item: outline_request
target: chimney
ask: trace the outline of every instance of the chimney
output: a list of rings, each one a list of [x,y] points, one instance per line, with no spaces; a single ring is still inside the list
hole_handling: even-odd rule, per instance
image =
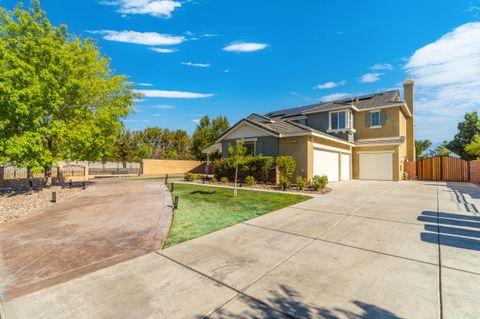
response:
[[[404,86],[404,99],[411,113],[411,117],[406,119],[406,132],[407,160],[412,161],[416,160],[415,156],[415,152],[414,121],[414,82],[413,77],[405,80],[403,84]]]
[[[404,88],[404,99],[413,117],[414,109],[414,82],[413,78],[406,78],[403,84]]]

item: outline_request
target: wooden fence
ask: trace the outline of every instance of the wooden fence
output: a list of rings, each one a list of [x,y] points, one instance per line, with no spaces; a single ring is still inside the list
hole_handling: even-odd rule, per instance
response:
[[[469,171],[469,162],[458,158],[450,157],[428,157],[430,158],[418,159],[416,168],[418,180],[441,181],[467,182],[470,180]]]

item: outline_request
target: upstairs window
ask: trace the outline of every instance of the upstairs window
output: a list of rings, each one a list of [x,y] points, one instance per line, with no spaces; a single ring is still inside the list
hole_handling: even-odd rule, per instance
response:
[[[353,128],[353,116],[351,112],[349,111],[341,111],[337,112],[331,112],[330,115],[330,130],[338,130],[350,128]]]
[[[380,119],[380,111],[375,111],[370,113],[371,119],[371,123],[369,124],[373,127],[376,127],[381,126]]]

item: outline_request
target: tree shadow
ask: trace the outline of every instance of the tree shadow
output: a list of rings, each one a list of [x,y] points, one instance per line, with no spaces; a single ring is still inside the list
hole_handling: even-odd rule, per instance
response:
[[[270,296],[264,301],[258,300],[243,294],[233,301],[239,310],[229,310],[229,303],[207,318],[218,318],[225,319],[229,318],[242,319],[267,319],[290,318],[304,318],[308,319],[312,318],[335,319],[345,318],[352,319],[369,319],[373,318],[392,319],[401,318],[389,311],[380,307],[357,300],[351,301],[353,305],[352,309],[356,308],[356,310],[338,308],[338,307],[333,308],[319,307],[312,304],[308,304],[303,301],[300,293],[293,289],[283,285],[279,285],[277,290],[269,290]]]
[[[194,194],[207,195],[212,195],[216,193],[216,191],[212,191],[200,190],[197,190],[190,192],[190,194]]]
[[[420,233],[420,237],[422,241],[434,244],[470,250],[480,251],[480,231],[476,229],[480,229],[480,216],[476,216],[441,212],[424,211],[421,216],[418,217],[417,220],[428,223],[424,225],[425,232]]]

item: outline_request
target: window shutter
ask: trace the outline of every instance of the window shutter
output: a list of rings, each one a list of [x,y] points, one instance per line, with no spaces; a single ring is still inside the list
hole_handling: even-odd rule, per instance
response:
[[[367,127],[367,128],[371,126],[371,113],[367,111],[368,112],[363,113],[365,114],[364,118],[365,120],[365,127]]]
[[[380,120],[381,126],[385,126],[385,125],[387,118],[387,110],[382,110],[380,113]]]

